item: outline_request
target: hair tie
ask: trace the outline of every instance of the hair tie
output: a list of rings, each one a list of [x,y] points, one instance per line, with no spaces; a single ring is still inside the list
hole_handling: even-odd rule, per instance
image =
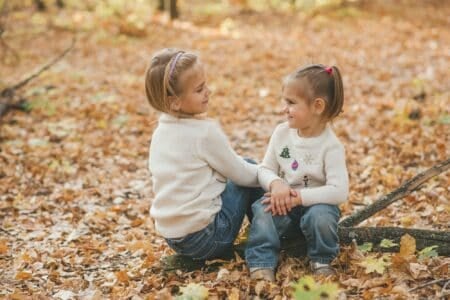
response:
[[[326,67],[325,70],[329,75],[331,75],[333,71],[332,67]]]
[[[173,71],[174,71],[176,64],[179,59],[184,53],[184,51],[181,51],[176,54],[175,58],[171,64],[169,72],[169,80],[171,79]]]

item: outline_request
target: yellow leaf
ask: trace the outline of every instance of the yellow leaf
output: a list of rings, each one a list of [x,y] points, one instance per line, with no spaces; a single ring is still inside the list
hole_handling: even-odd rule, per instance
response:
[[[27,280],[32,278],[32,276],[31,272],[29,272],[21,271],[16,274],[15,279],[22,280]]]
[[[407,256],[414,255],[414,254],[416,250],[416,240],[411,236],[407,234],[406,234],[402,236],[400,243],[400,255],[403,256]]]
[[[199,284],[194,283],[190,283],[185,287],[181,287],[180,290],[182,294],[181,295],[177,297],[177,299],[184,300],[192,299],[196,299],[200,300],[207,299],[209,294],[208,289],[203,286]]]
[[[239,290],[237,288],[233,287],[230,294],[228,294],[228,299],[231,300],[238,300],[240,299],[239,294]]]
[[[127,247],[131,252],[134,252],[142,249],[143,250],[146,252],[149,251],[151,252],[152,250],[152,246],[151,242],[147,241],[140,240],[132,243],[129,243]]]
[[[391,263],[387,261],[383,258],[384,257],[380,258],[367,257],[367,258],[363,260],[360,264],[361,266],[365,267],[365,273],[368,274],[373,272],[377,272],[379,274],[383,274],[384,272],[386,267],[390,265]]]

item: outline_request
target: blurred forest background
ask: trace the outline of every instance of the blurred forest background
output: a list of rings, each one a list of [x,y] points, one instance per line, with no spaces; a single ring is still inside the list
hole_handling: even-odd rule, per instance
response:
[[[143,85],[144,73],[153,52],[164,47],[175,47],[197,51],[207,66],[208,83],[212,91],[209,115],[219,120],[238,154],[261,161],[273,127],[284,120],[280,98],[282,77],[301,65],[313,62],[339,66],[343,74],[345,93],[344,112],[332,125],[346,147],[351,186],[350,200],[340,207],[344,218],[368,206],[418,174],[443,162],[448,161],[416,190],[361,223],[365,226],[429,230],[440,233],[448,241],[450,218],[450,173],[445,171],[450,155],[450,2],[428,0],[216,0],[127,0],[0,0],[0,271],[0,297],[8,299],[105,299],[292,299],[317,299],[322,297],[345,299],[444,299],[450,295],[449,270],[450,258],[441,254],[446,252],[432,241],[426,244],[411,236],[342,244],[341,253],[334,263],[339,272],[336,278],[312,278],[304,258],[283,253],[275,285],[251,281],[242,257],[238,254],[231,260],[211,262],[199,268],[170,270],[164,262],[174,254],[155,231],[148,213],[153,196],[147,167],[149,142],[158,117],[146,102]],[[239,241],[246,239],[244,227]]]

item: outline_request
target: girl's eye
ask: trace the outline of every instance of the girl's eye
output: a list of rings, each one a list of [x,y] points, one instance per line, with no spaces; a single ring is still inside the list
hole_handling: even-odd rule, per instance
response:
[[[295,104],[291,101],[286,99],[284,100],[287,105],[290,105]]]

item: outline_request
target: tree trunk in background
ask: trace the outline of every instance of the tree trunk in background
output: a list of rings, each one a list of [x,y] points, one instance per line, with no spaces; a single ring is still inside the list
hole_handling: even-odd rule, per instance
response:
[[[45,11],[46,9],[46,4],[41,0],[34,0],[34,2],[36,6],[39,11]]]
[[[179,15],[177,7],[177,0],[158,0],[158,4],[157,9],[162,12],[166,10],[168,10],[170,14],[170,18],[173,19],[179,18],[178,17]]]
[[[164,12],[165,4],[165,0],[158,0],[158,5],[157,9],[162,12],[163,10]]]
[[[57,0],[56,3],[57,7],[60,8],[64,8],[65,4],[64,4],[63,0]]]
[[[178,13],[177,4],[177,0],[169,0],[170,2],[170,6],[169,4],[170,10],[170,15],[171,19],[175,19],[178,18],[179,14]]]
[[[36,6],[39,11],[45,11],[47,8],[47,6],[45,2],[41,0],[34,0],[34,2]],[[56,6],[59,8],[64,8],[65,5],[63,0],[56,0]]]

